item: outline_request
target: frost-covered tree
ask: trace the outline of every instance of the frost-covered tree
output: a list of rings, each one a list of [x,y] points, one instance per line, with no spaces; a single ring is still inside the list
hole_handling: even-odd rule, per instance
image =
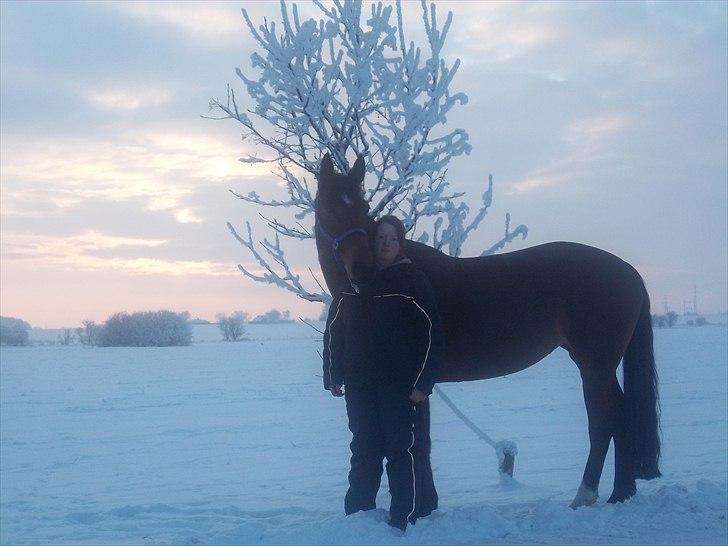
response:
[[[367,155],[366,199],[371,203],[370,215],[395,214],[402,218],[412,239],[424,242],[453,256],[459,256],[466,238],[481,224],[492,202],[493,184],[491,176],[474,215],[463,199],[464,192],[453,190],[446,176],[449,161],[472,150],[465,129],[447,129],[447,116],[454,107],[467,103],[467,96],[451,88],[461,61],[448,62],[442,52],[453,19],[450,11],[442,24],[434,4],[421,3],[422,21],[427,41],[423,47],[405,37],[401,2],[390,5],[335,0],[328,4],[313,0],[321,18],[301,19],[297,5],[280,2],[280,24],[266,20],[256,26],[243,8],[242,15],[259,48],[251,57],[254,75],[236,69],[249,97],[241,102],[229,85],[226,100],[213,99],[209,106],[220,114],[212,119],[233,119],[243,126],[243,136],[262,148],[262,154],[240,158],[243,163],[270,162],[287,189],[287,198],[266,198],[253,191],[246,194],[230,191],[238,198],[274,212],[262,215],[273,232],[257,244],[248,221],[242,233],[228,222],[232,235],[247,249],[264,271],[260,276],[239,265],[240,272],[256,281],[275,284],[307,300],[327,302],[331,299],[319,282],[314,290],[306,288],[287,260],[282,241],[307,241],[315,236],[312,228],[314,207],[313,182],[323,155],[329,152],[338,170],[346,172],[357,154]],[[508,214],[503,238],[483,250],[481,255],[493,254],[518,236],[525,237],[528,229],[522,224],[512,230]],[[284,217],[282,211],[293,212],[292,217]]]
[[[237,311],[229,315],[222,313],[217,315],[218,326],[222,334],[225,341],[238,341],[242,336],[244,332],[244,324],[248,318],[247,312]]]
[[[109,317],[99,332],[98,340],[100,346],[183,346],[190,345],[192,338],[192,330],[188,321],[189,312],[177,313],[171,311],[161,310],[128,314],[124,312],[116,313]]]
[[[0,317],[0,345],[17,346],[28,345],[30,325],[27,322],[20,319],[9,317]]]
[[[98,344],[98,340],[99,332],[101,327],[91,320],[84,320],[82,323],[82,327],[76,329],[76,334],[80,343],[85,346],[94,346]]]

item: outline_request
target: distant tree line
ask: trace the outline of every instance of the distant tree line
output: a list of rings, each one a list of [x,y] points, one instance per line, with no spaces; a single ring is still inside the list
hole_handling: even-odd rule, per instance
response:
[[[162,310],[131,313],[121,312],[113,314],[101,325],[87,319],[82,323],[82,327],[74,329],[64,329],[57,335],[57,343],[61,345],[70,345],[77,342],[87,346],[179,346],[190,345],[192,338],[192,331],[189,321],[189,312],[178,313]],[[28,344],[30,325],[26,322],[16,318],[0,317],[0,344],[19,346]]]
[[[671,311],[667,313],[662,315],[656,314],[652,315],[652,323],[653,327],[662,328],[672,328],[677,322],[678,317],[677,313]]]
[[[703,317],[699,316],[694,319],[690,319],[686,322],[688,326],[704,326],[708,324],[707,320]]]
[[[678,313],[671,311],[663,315],[657,314],[652,315],[652,326],[658,328],[671,328],[677,324],[678,318]],[[685,323],[689,326],[704,326],[708,324],[708,322],[703,316],[697,316],[693,319],[688,319]]]
[[[120,312],[111,315],[105,322],[100,324],[90,320],[84,320],[81,327],[73,329],[63,329],[57,336],[56,343],[60,345],[80,344],[86,346],[116,347],[121,346],[141,347],[150,346],[183,346],[190,345],[192,341],[192,324],[210,324],[198,318],[191,320],[188,312],[178,313],[165,310],[128,313]],[[273,309],[251,319],[246,311],[236,311],[229,315],[222,313],[215,316],[224,341],[240,341],[245,333],[244,323],[256,324],[272,324],[293,322],[288,311]],[[29,334],[31,327],[27,322],[16,318],[0,317],[0,344],[20,346],[29,344]]]
[[[292,322],[289,311],[284,311],[282,312],[276,309],[274,309],[267,312],[257,316],[249,322],[251,323],[266,324],[271,324],[287,322]]]

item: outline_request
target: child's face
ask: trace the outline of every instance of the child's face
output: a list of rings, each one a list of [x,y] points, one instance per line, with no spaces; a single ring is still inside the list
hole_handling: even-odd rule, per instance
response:
[[[389,266],[393,263],[395,259],[400,253],[401,245],[397,235],[396,229],[390,223],[382,223],[377,228],[375,240],[375,252],[377,264],[380,268]]]

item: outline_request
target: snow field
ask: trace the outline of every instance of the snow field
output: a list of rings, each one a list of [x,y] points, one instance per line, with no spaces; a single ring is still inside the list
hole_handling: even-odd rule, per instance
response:
[[[505,378],[442,387],[471,419],[497,440],[510,439],[518,443],[514,483],[499,483],[495,452],[466,428],[434,394],[432,401],[433,464],[441,509],[398,537],[385,524],[388,495],[385,475],[375,511],[344,518],[342,513],[348,463],[348,432],[343,401],[329,396],[320,386],[319,334],[302,324],[247,326],[249,340],[237,343],[207,342],[179,348],[117,348],[47,347],[3,348],[0,352],[0,544],[449,544],[501,543],[594,544],[725,544],[728,468],[727,333],[725,326],[655,331],[655,349],[661,381],[664,478],[638,484],[638,496],[622,505],[605,505],[613,477],[613,451],[608,454],[597,506],[572,511],[568,507],[580,480],[589,447],[578,370],[560,349],[532,368]],[[209,328],[196,334],[197,339],[209,339]]]

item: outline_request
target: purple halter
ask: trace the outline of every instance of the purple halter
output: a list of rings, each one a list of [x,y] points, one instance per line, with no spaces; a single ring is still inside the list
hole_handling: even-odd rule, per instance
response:
[[[330,242],[336,261],[340,261],[338,253],[338,247],[343,240],[352,235],[358,233],[367,235],[367,231],[362,228],[353,228],[348,230],[336,237],[333,236],[317,223],[316,225],[316,229],[324,238],[329,244]]]

